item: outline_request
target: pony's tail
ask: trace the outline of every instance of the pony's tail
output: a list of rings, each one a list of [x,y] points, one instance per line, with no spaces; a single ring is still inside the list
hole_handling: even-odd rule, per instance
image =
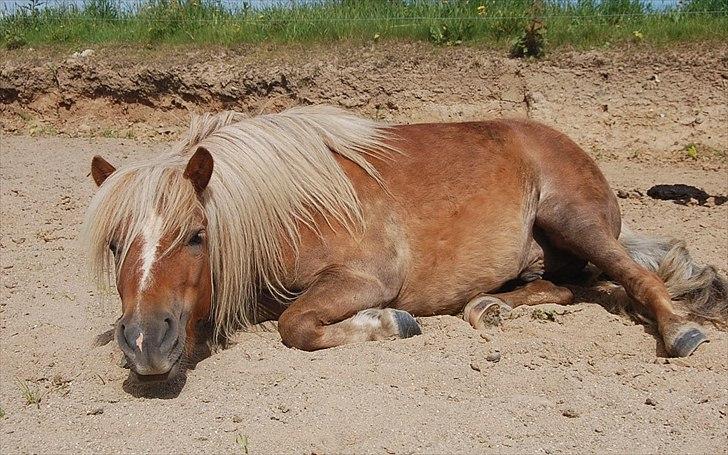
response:
[[[723,330],[728,329],[728,281],[720,275],[714,267],[709,265],[703,266],[696,264],[690,255],[683,241],[642,235],[635,233],[623,224],[619,240],[633,260],[649,270],[655,272],[664,283],[678,310],[683,312],[692,320],[699,322],[709,322]]]

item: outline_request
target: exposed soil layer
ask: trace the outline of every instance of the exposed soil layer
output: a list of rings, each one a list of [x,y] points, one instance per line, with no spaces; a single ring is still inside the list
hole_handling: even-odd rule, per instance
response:
[[[493,51],[467,47],[435,48],[424,44],[388,43],[369,46],[343,45],[339,48],[259,47],[254,48],[189,50],[144,50],[120,48],[98,49],[88,58],[75,58],[37,50],[6,52],[0,64],[0,126],[4,131],[39,134],[62,133],[73,136],[103,135],[109,137],[169,137],[185,127],[189,111],[232,109],[255,114],[302,103],[328,103],[342,106],[369,116],[396,122],[477,119],[508,116],[527,116],[545,121],[580,139],[582,146],[604,152],[635,153],[681,149],[692,143],[724,151],[728,142],[728,102],[728,44],[703,50],[698,44],[666,50],[638,48],[580,53],[563,52],[539,62],[513,60]]]
[[[312,353],[284,348],[276,331],[241,332],[234,345],[201,362],[177,387],[161,390],[141,386],[128,379],[114,343],[94,348],[93,337],[107,330],[121,311],[116,296],[101,296],[84,277],[78,229],[94,186],[88,174],[91,156],[101,153],[115,164],[125,164],[168,148],[165,139],[184,127],[188,109],[276,110],[298,102],[330,102],[373,116],[395,121],[471,119],[505,115],[532,116],[562,129],[594,155],[617,193],[626,222],[638,231],[684,238],[698,261],[715,264],[724,275],[728,270],[728,204],[679,204],[645,197],[646,189],[663,182],[696,185],[710,195],[728,195],[726,76],[725,50],[573,54],[537,63],[517,62],[472,49],[432,49],[402,44],[400,49],[375,48],[289,56],[270,51],[249,55],[211,51],[142,59],[101,50],[87,61],[39,62],[24,54],[10,55],[0,70],[0,121],[5,132],[0,143],[0,410],[0,453],[176,453],[181,452],[282,453],[728,453],[728,333],[710,330],[712,340],[687,359],[667,359],[651,328],[606,311],[595,294],[580,293],[577,305],[517,309],[501,328],[478,332],[456,317],[421,318],[424,334],[407,340],[358,344]],[[82,137],[110,131],[137,139]]]

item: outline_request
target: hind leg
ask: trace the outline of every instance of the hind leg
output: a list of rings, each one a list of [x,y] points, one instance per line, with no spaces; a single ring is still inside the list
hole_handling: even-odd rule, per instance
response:
[[[463,311],[463,319],[469,322],[474,328],[478,329],[486,325],[496,325],[503,313],[513,308],[524,305],[556,304],[565,305],[573,302],[574,296],[569,289],[555,285],[549,281],[539,279],[529,282],[524,286],[511,292],[483,295],[473,298],[466,306]]]
[[[608,186],[594,185],[582,193],[565,193],[565,199],[545,199],[540,207],[536,222],[539,227],[556,247],[569,251],[581,258],[591,262],[621,285],[633,300],[644,307],[654,316],[668,354],[679,357],[688,356],[702,343],[707,341],[707,337],[699,327],[677,313],[664,283],[654,274],[633,261],[618,240],[620,222],[618,205]]]

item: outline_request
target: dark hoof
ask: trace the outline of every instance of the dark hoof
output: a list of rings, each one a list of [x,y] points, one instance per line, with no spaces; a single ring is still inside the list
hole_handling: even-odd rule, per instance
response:
[[[698,346],[705,342],[709,341],[706,335],[698,327],[691,327],[679,334],[669,348],[669,354],[674,357],[686,357],[692,354],[696,350]]]
[[[420,326],[411,314],[402,310],[394,310],[394,318],[399,334],[400,338],[409,338],[422,333]]]

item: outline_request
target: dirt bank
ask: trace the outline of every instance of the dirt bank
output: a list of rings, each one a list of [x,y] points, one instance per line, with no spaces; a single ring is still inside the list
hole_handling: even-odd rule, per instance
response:
[[[725,121],[728,116],[728,46],[706,49],[694,45],[660,51],[639,48],[581,53],[561,52],[541,62],[516,61],[489,50],[462,47],[437,49],[425,44],[389,43],[380,45],[332,48],[242,48],[235,50],[178,50],[98,49],[89,58],[75,58],[46,51],[5,52],[0,67],[0,127],[7,132],[139,138],[168,138],[185,126],[189,111],[232,109],[253,113],[276,110],[298,103],[327,103],[339,105],[369,116],[397,122],[523,116],[544,120],[578,139],[583,146],[605,152],[627,153],[678,150],[693,142],[714,149],[725,150],[728,137]]]

